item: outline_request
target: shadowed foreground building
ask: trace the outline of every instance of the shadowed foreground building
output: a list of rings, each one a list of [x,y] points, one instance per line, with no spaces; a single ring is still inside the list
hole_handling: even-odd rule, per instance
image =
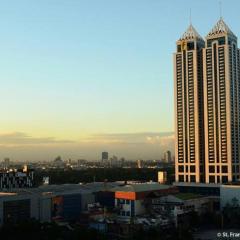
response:
[[[237,38],[221,18],[205,38],[205,47],[203,40],[191,25],[177,43],[177,52],[174,56],[175,70],[175,99],[176,143],[176,182],[193,182],[222,183],[234,181],[240,178],[239,161],[239,143],[240,131],[239,127],[240,87],[240,54],[237,45]]]

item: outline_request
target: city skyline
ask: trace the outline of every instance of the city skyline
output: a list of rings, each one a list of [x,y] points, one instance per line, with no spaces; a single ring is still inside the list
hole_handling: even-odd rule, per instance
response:
[[[2,111],[0,123],[0,158],[7,156],[14,159],[27,160],[45,159],[50,161],[57,153],[75,157],[82,156],[92,159],[103,151],[116,150],[116,155],[132,158],[160,158],[160,152],[173,147],[174,116],[174,108],[172,64],[172,54],[175,48],[174,42],[189,24],[189,9],[192,8],[192,20],[201,35],[205,36],[208,30],[202,22],[202,13],[198,9],[204,9],[206,16],[204,20],[211,27],[219,17],[218,1],[205,1],[194,3],[189,0],[180,2],[172,0],[167,2],[151,1],[153,2],[138,1],[115,3],[108,1],[89,3],[82,1],[76,2],[56,1],[50,2],[44,0],[40,3],[25,1],[9,5],[5,3],[0,4],[1,9],[0,24],[2,35],[0,47],[2,71],[0,75],[2,80],[1,95],[3,99],[0,104]],[[234,5],[223,2],[223,15],[233,31],[238,35],[240,19],[237,13],[238,1],[231,0]],[[165,150],[161,136],[168,132],[169,143]],[[119,135],[130,135],[123,140]],[[115,134],[115,141],[108,137]],[[174,19],[168,19],[171,14],[175,15]],[[132,136],[143,134],[139,139]],[[139,148],[139,141],[143,146]]]
[[[0,144],[1,148],[0,159],[0,163],[5,157],[9,157],[13,161],[25,161],[29,162],[34,161],[52,161],[59,155],[65,160],[70,159],[74,160],[78,159],[95,160],[101,160],[101,155],[102,151],[108,151],[111,158],[114,154],[120,158],[123,157],[129,160],[141,159],[146,160],[154,159],[158,160],[163,157],[163,152],[167,150],[174,152],[174,132],[158,133],[138,133],[116,134],[102,134],[92,135],[81,141],[74,141],[66,140],[60,141],[54,138],[35,138],[20,132],[19,133],[5,134],[0,135]]]

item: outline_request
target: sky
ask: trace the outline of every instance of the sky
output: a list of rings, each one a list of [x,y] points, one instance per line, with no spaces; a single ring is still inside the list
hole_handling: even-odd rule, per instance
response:
[[[220,17],[219,1],[215,0],[113,0],[13,0],[11,1],[0,1],[0,105],[1,112],[0,123],[0,161],[5,157],[20,161],[49,160],[60,154],[65,158],[85,158],[91,160],[99,159],[101,151],[107,151],[111,154],[133,159],[141,158],[146,159],[161,158],[162,151],[169,149],[173,150],[174,140],[174,118],[173,65],[172,55],[175,50],[175,42],[189,26],[191,8],[192,24],[204,38]],[[236,35],[240,36],[240,0],[222,0],[222,14],[225,21]]]

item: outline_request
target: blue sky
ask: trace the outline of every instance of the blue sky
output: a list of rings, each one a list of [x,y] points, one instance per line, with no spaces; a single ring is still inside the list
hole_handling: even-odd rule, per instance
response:
[[[201,35],[205,36],[219,18],[219,1],[211,0],[194,1],[190,0],[170,0],[166,1],[158,0],[73,0],[13,0],[9,1],[0,1],[0,73],[1,84],[0,93],[1,98],[0,105],[1,112],[0,125],[0,132],[4,136],[9,134],[20,133],[40,139],[52,138],[68,143],[72,141],[84,141],[98,134],[118,133],[123,134],[145,132],[174,132],[173,79],[172,53],[175,49],[175,42],[189,25],[189,13],[191,8],[193,24]],[[236,0],[223,0],[222,5],[223,18],[236,35],[240,36],[240,2]]]

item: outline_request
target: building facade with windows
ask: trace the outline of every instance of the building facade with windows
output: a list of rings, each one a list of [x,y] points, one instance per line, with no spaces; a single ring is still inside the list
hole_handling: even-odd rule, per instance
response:
[[[177,51],[174,55],[175,81],[175,126],[176,138],[175,157],[176,155],[175,164],[175,173],[177,182],[200,182],[204,180],[204,141],[203,112],[203,86],[202,63],[202,50],[204,47],[204,41],[194,28],[191,24],[183,35],[177,42]]]
[[[187,182],[224,183],[234,181],[240,178],[239,160],[240,158],[240,128],[239,124],[240,98],[240,51],[237,46],[237,38],[221,17],[220,19],[206,37],[205,42],[191,25],[181,38],[177,42],[177,51],[174,55],[175,75],[175,118],[176,140],[175,151],[176,159],[175,163],[176,175],[176,182]]]
[[[20,170],[4,170],[0,172],[0,190],[4,189],[23,188],[29,188],[34,187],[34,172],[33,170],[23,169],[24,170],[18,169]]]
[[[204,80],[204,98],[205,132],[206,183],[224,183],[234,181],[239,179],[239,135],[239,107],[240,71],[239,50],[237,46],[237,38],[221,18],[211,31],[207,34],[205,47],[203,52]]]

